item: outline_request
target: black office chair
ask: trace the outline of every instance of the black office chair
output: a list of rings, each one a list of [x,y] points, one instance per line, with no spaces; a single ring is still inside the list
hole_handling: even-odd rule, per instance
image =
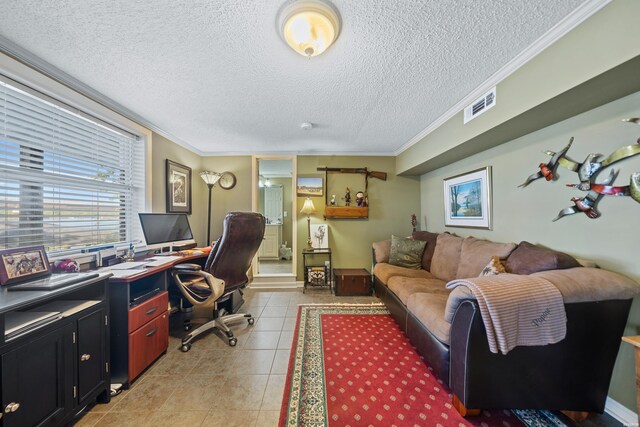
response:
[[[244,318],[252,325],[255,319],[250,314],[234,313],[241,304],[241,289],[247,286],[250,281],[247,274],[253,259],[263,240],[265,228],[265,219],[260,213],[246,212],[230,212],[225,217],[222,236],[214,245],[203,269],[198,264],[181,264],[174,267],[172,274],[175,283],[184,298],[196,307],[213,308],[213,319],[189,333],[182,340],[181,350],[186,353],[191,347],[191,341],[200,334],[212,328],[216,328],[227,334],[229,346],[235,346],[238,340],[226,324]],[[185,330],[190,330],[190,320],[185,323]]]

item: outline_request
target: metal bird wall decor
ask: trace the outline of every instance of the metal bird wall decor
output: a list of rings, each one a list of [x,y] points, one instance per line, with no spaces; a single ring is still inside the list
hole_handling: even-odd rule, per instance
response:
[[[611,170],[608,177],[598,184],[596,178],[600,172],[615,163],[634,156],[640,154],[640,137],[635,144],[622,147],[607,156],[597,153],[590,153],[583,162],[578,162],[570,158],[567,153],[573,142],[573,136],[567,146],[558,152],[546,151],[544,152],[552,158],[546,163],[540,163],[539,171],[529,176],[518,188],[524,188],[532,182],[544,177],[548,181],[557,180],[557,170],[559,166],[577,173],[580,184],[567,184],[567,187],[575,188],[588,193],[583,197],[576,197],[570,198],[574,205],[561,210],[553,222],[566,216],[581,212],[593,219],[600,217],[601,215],[597,208],[599,201],[605,196],[628,196],[640,204],[640,172],[633,173],[630,177],[630,184],[626,186],[612,186],[617,176],[619,171]],[[629,118],[622,121],[640,125],[640,118]]]

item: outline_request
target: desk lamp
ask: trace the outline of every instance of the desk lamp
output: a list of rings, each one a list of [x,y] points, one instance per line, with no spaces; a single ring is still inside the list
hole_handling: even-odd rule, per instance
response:
[[[307,215],[308,229],[308,236],[307,247],[308,249],[312,249],[312,243],[310,235],[310,215],[316,212],[316,210],[312,201],[309,197],[305,200],[305,201],[300,213]]]
[[[208,204],[208,214],[207,241],[207,245],[211,244],[210,236],[211,220],[211,207],[212,193],[212,189],[217,182],[220,178],[222,174],[215,172],[208,171],[204,171],[199,174],[206,184],[207,184],[209,193]]]

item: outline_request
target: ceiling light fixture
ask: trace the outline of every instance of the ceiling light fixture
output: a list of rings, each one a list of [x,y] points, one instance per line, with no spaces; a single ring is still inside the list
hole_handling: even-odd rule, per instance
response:
[[[284,7],[279,14],[278,28],[283,39],[290,47],[300,54],[309,58],[323,53],[337,38],[340,32],[340,18],[334,6],[325,0],[299,0]]]

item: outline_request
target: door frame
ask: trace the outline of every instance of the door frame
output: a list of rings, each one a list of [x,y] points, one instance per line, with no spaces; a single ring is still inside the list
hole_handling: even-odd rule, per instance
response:
[[[254,279],[252,283],[252,287],[294,287],[298,286],[296,279],[297,275],[297,203],[296,183],[297,173],[297,155],[252,155],[252,211],[259,212],[259,160],[290,160],[292,164],[291,190],[292,205],[289,214],[291,216],[292,230],[292,240],[291,244],[292,252],[292,272],[285,274],[258,274],[258,256],[256,255],[252,263],[252,272]],[[283,188],[283,191],[287,190]]]

